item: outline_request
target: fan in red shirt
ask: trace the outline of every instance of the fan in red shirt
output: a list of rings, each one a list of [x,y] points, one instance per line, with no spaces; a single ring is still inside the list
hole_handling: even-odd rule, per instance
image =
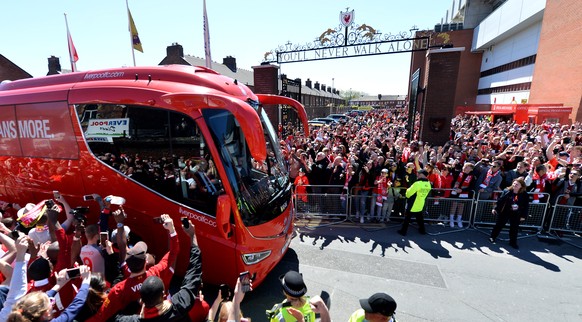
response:
[[[179,250],[179,243],[173,222],[169,215],[165,214],[161,216],[163,222],[163,226],[168,232],[170,236],[170,249],[157,264],[146,270],[146,261],[147,245],[143,242],[139,242],[132,248],[128,250],[125,262],[132,274],[126,279],[113,286],[98,312],[91,318],[88,321],[92,322],[105,321],[132,303],[140,300],[140,289],[144,280],[148,277],[153,276],[161,277],[165,271],[170,270],[170,265],[176,261]],[[120,249],[125,248],[125,242],[123,236],[123,214],[121,216],[114,214],[115,219],[118,223],[118,242]]]

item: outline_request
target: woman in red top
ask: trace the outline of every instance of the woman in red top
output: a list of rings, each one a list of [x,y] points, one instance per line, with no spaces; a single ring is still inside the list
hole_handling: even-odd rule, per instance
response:
[[[453,186],[453,190],[451,193],[454,198],[467,199],[470,197],[469,194],[475,181],[475,177],[472,173],[474,169],[474,163],[466,162],[463,167],[462,171],[457,178]],[[451,228],[455,227],[455,215],[457,215],[457,219],[456,221],[459,228],[463,227],[462,221],[462,217],[464,212],[464,202],[453,202],[451,206],[450,215],[450,226]]]
[[[305,204],[308,202],[307,187],[310,184],[308,179],[305,175],[305,170],[302,166],[299,170],[298,175],[295,179],[294,183],[295,187],[295,193],[296,199],[298,203],[298,207],[299,211],[304,212]]]

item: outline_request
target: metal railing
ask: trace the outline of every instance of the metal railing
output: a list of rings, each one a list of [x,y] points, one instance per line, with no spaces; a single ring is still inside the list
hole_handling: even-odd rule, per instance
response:
[[[294,201],[296,217],[307,227],[313,228],[338,224],[348,221],[359,223],[383,223],[388,226],[392,223],[399,224],[399,220],[404,218],[406,211],[405,187],[390,187],[387,196],[382,196],[375,187],[353,187],[348,191],[346,187],[338,185],[310,185],[305,187],[305,192],[299,193],[297,187],[294,192]],[[495,191],[490,199],[480,199],[478,194],[455,194],[453,189],[433,189],[427,199],[424,213],[425,221],[432,226],[429,232],[430,236],[462,231],[471,228],[486,234],[495,226],[497,218],[491,213],[502,191]],[[582,234],[582,207],[560,204],[563,195],[558,196],[555,203],[550,206],[548,193],[528,193],[530,200],[527,219],[520,224],[520,238],[535,236],[546,229],[550,234],[560,238],[565,234],[575,239]],[[453,228],[450,224],[450,216],[455,213]],[[458,224],[458,214],[461,214],[462,228]]]
[[[528,211],[528,215],[525,221],[521,222],[519,226],[521,232],[527,232],[519,235],[517,239],[535,236],[539,233],[543,231],[544,222],[549,203],[548,201],[550,197],[548,193],[528,193],[530,200]],[[477,196],[474,216],[473,227],[477,230],[490,235],[490,231],[485,232],[480,229],[483,228],[493,228],[495,225],[498,217],[491,212],[495,207],[497,202],[496,199],[502,191],[494,191],[493,196],[494,200],[487,200],[479,199],[479,195]],[[509,228],[509,223],[504,226],[504,228]],[[534,198],[534,194],[538,196],[538,198]],[[507,240],[509,239],[499,238],[502,240]]]
[[[316,227],[340,223],[346,221],[348,217],[348,201],[349,197],[341,185],[305,185],[306,192],[302,193],[297,193],[297,187],[295,187],[294,197],[295,211],[297,217],[304,220],[308,224]],[[326,219],[326,224],[321,224],[323,219]]]
[[[580,241],[582,233],[582,207],[560,203],[563,201],[564,195],[558,195],[554,204],[551,218],[548,230],[548,233],[555,236],[565,242],[579,248],[582,248],[582,246],[574,243],[575,240]],[[577,197],[569,197],[573,199]]]

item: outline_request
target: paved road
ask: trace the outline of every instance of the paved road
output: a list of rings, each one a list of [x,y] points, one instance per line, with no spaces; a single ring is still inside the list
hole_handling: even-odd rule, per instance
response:
[[[347,321],[351,313],[359,307],[358,300],[380,291],[391,294],[398,302],[397,315],[398,321],[582,321],[582,250],[567,244],[551,244],[539,241],[535,236],[519,240],[520,250],[514,250],[502,241],[493,245],[488,243],[486,234],[471,229],[450,234],[432,235],[420,235],[412,226],[407,237],[396,235],[397,225],[385,228],[350,226],[331,226],[317,229],[298,228],[298,233],[284,259],[270,275],[265,283],[247,295],[243,304],[243,312],[255,321],[265,321],[264,310],[283,298],[277,277],[290,269],[298,269],[303,275],[311,295],[325,292],[330,295],[332,320]],[[438,227],[428,227],[434,233]]]

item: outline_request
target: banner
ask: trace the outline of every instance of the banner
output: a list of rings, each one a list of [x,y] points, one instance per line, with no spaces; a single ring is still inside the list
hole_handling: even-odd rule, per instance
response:
[[[86,137],[122,137],[129,136],[129,118],[120,118],[118,119],[93,119],[89,120],[87,129],[85,133]]]

